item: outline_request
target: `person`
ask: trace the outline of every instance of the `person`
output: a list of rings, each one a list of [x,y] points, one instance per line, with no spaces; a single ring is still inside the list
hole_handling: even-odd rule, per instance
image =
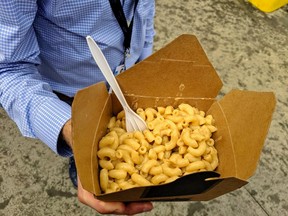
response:
[[[90,35],[96,42],[102,50],[111,68],[115,73],[124,67],[128,68],[147,57],[152,53],[154,33],[154,26],[155,2],[150,0],[105,0],[91,1],[87,0],[79,1],[50,0],[42,1],[31,0],[27,1],[13,0],[0,1],[0,103],[11,119],[15,121],[23,136],[37,138],[44,142],[57,154],[64,157],[73,157],[73,151],[71,133],[71,103],[75,94],[78,90],[103,80],[104,78],[92,57],[86,42],[86,36]],[[143,202],[126,204],[119,202],[103,202],[94,198],[93,194],[83,189],[79,178],[78,181],[78,200],[103,214],[109,213],[120,214],[134,214],[150,210],[154,207],[151,202]],[[126,20],[121,22],[121,14],[116,14],[120,11]]]

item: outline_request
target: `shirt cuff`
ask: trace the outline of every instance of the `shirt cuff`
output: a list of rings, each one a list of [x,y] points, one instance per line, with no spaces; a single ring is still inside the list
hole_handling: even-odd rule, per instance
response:
[[[71,117],[71,106],[63,102],[58,99],[54,99],[50,99],[41,105],[37,110],[34,120],[34,133],[36,136],[38,138],[50,147],[53,151],[62,156],[67,157],[72,157],[72,150],[67,144],[63,144],[59,138],[59,136],[64,125]]]
[[[143,60],[152,54],[153,49],[153,45],[152,44],[148,46],[143,48],[142,52],[138,60],[138,62],[142,61]]]

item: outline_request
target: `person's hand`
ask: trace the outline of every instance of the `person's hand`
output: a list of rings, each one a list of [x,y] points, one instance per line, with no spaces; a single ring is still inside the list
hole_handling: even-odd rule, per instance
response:
[[[111,214],[126,215],[130,215],[148,211],[150,211],[154,208],[151,202],[132,202],[125,204],[127,203],[117,202],[104,202],[95,198],[92,193],[91,193],[87,191],[83,188],[79,178],[78,176],[78,198],[80,202],[94,209],[98,212],[102,214]],[[62,130],[62,137],[71,148],[73,151],[72,138],[72,131],[71,120],[67,121]]]
[[[154,208],[151,202],[131,202],[126,204],[121,202],[106,202],[96,199],[93,195],[93,194],[83,189],[79,177],[78,178],[78,198],[80,202],[84,204],[89,206],[94,209],[98,212],[102,214],[108,214],[127,215],[131,215],[144,212],[150,211]]]

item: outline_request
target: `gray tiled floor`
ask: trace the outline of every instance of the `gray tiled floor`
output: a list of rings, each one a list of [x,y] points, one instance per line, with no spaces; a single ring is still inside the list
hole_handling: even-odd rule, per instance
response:
[[[211,61],[224,83],[220,96],[234,88],[261,91],[274,91],[277,98],[277,105],[257,170],[247,186],[208,202],[201,202],[155,203],[155,209],[151,212],[142,215],[203,215],[270,216],[288,215],[288,186],[287,182],[288,164],[288,48],[288,6],[269,14],[262,13],[243,0],[207,0],[203,1],[189,0],[156,0],[157,5],[155,25],[157,33],[155,40],[155,51],[179,35],[185,33],[196,34]],[[82,215],[97,215],[93,211],[77,202],[76,192],[72,187],[68,177],[67,168],[67,160],[54,155],[50,150],[39,141],[21,137],[15,125],[0,108],[0,215],[10,216],[19,215]]]

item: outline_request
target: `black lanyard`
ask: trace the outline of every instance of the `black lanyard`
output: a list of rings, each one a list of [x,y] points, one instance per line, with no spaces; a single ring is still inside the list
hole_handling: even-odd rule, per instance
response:
[[[121,28],[124,35],[124,41],[123,45],[124,47],[125,57],[130,54],[130,47],[132,34],[132,30],[134,17],[135,11],[139,0],[135,0],[134,9],[134,13],[131,21],[128,27],[127,20],[124,13],[123,8],[121,4],[120,0],[109,0],[112,10]]]

